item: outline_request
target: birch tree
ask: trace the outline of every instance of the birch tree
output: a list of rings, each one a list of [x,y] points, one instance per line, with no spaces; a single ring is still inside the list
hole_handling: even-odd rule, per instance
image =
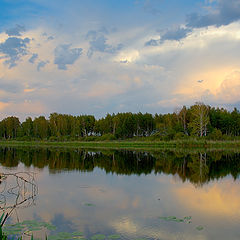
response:
[[[192,132],[201,137],[207,135],[207,126],[209,122],[209,107],[204,104],[205,103],[200,102],[196,102],[194,106],[191,107],[192,112],[192,116],[193,118],[190,124],[190,127],[192,127]]]

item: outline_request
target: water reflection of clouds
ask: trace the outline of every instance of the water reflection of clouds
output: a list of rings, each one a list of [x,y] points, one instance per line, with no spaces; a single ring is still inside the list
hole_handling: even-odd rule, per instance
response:
[[[200,216],[206,214],[214,217],[221,216],[227,217],[226,216],[240,215],[240,188],[239,183],[234,181],[230,179],[225,179],[217,182],[214,182],[202,188],[196,188],[191,184],[184,184],[183,186],[175,188],[173,192],[181,204],[192,211],[196,211]]]
[[[236,224],[229,224],[233,218],[240,214],[240,194],[238,182],[234,182],[230,175],[220,180],[216,180],[197,188],[187,180],[183,183],[181,179],[170,174],[151,174],[138,176],[133,174],[130,176],[126,175],[108,174],[103,170],[96,168],[91,172],[80,172],[76,171],[60,172],[53,174],[49,174],[49,167],[41,169],[33,169],[38,172],[37,179],[39,190],[39,196],[36,208],[26,209],[22,214],[26,220],[34,218],[35,212],[44,221],[55,223],[59,227],[65,223],[73,230],[86,232],[87,236],[91,236],[96,233],[109,234],[122,234],[128,239],[143,238],[173,240],[186,240],[225,239],[226,235],[230,235],[230,239],[234,239],[238,230]],[[161,221],[159,217],[175,216],[179,218],[191,215],[193,219],[192,224],[187,224]],[[225,233],[224,228],[216,229],[225,224],[227,221],[229,230]],[[204,231],[199,231],[195,230],[198,224],[200,225],[204,224]],[[24,164],[19,164],[18,169],[24,168]],[[59,215],[61,219],[56,221]],[[88,206],[86,203],[93,204]]]
[[[179,228],[175,228],[172,232],[171,229],[165,226],[162,226],[159,219],[157,224],[151,226],[147,226],[142,223],[138,222],[135,220],[131,219],[131,216],[124,216],[124,217],[117,219],[116,220],[112,222],[112,226],[118,233],[125,234],[130,237],[134,239],[140,238],[145,239],[150,239],[150,238],[154,239],[175,240],[183,239],[186,240],[205,240],[208,238],[203,234],[205,233],[196,233],[196,231],[188,232],[187,233],[183,231],[182,226]]]

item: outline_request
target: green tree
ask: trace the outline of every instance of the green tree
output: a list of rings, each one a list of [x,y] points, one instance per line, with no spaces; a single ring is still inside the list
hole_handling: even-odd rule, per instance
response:
[[[2,131],[3,137],[7,139],[16,138],[17,136],[18,129],[20,128],[20,122],[18,118],[16,117],[10,116],[12,117],[8,117],[2,120]]]
[[[24,122],[23,121],[21,125],[22,129],[22,134],[23,136],[32,137],[33,135],[33,122],[31,117],[28,117]]]
[[[189,124],[192,129],[192,133],[193,133],[201,137],[207,135],[207,126],[209,122],[209,107],[204,104],[205,103],[198,102],[193,106],[191,108],[192,119],[191,122]]]
[[[34,119],[33,124],[33,133],[35,137],[43,139],[47,138],[49,135],[49,123],[45,118],[44,116],[40,116],[40,117]]]

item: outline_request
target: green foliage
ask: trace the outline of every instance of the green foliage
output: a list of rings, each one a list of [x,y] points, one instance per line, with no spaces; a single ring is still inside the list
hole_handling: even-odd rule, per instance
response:
[[[107,134],[105,134],[99,137],[97,140],[102,141],[107,141],[116,140],[116,138],[113,134],[109,133]]]
[[[174,135],[174,139],[187,139],[187,135],[182,132],[178,132]]]
[[[200,102],[198,103],[196,103],[193,107],[192,105],[190,109],[191,115],[191,121],[189,124],[190,129],[191,127],[191,131],[192,135],[196,135],[201,137],[206,136],[207,136],[207,126],[209,122],[209,107]]]
[[[74,116],[65,114],[51,113],[48,120],[43,115],[32,120],[29,116],[22,124],[17,117],[8,117],[0,121],[0,138],[7,140],[11,140],[15,139],[23,141],[39,140],[60,141],[112,141],[118,139],[140,139],[147,138],[154,141],[169,141],[175,139],[182,139],[189,138],[190,135],[195,137],[197,136],[201,137],[209,135],[209,139],[216,140],[233,140],[240,135],[240,112],[235,108],[231,113],[225,109],[213,108],[202,103],[198,103],[188,108],[185,106],[173,113],[161,114],[157,114],[153,115],[148,113],[131,113],[131,112],[112,114],[108,114],[103,118],[96,120],[94,116],[90,115],[84,115]]]
[[[216,128],[214,128],[212,132],[209,134],[208,138],[212,140],[222,140],[223,138],[223,136],[221,130],[220,130]]]

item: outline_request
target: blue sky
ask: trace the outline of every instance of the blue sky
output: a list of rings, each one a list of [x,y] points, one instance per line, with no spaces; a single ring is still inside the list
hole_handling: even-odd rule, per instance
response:
[[[229,109],[240,106],[239,102],[240,80],[240,55],[240,0],[182,0],[124,0],[120,1],[106,0],[91,0],[87,1],[71,0],[66,1],[60,0],[30,0],[26,1],[16,0],[1,0],[0,8],[0,119],[13,114],[23,119],[27,116],[47,115],[52,112],[67,113],[76,115],[83,114],[93,114],[98,117],[102,117],[107,113],[132,111],[137,112],[164,113],[174,111],[184,105],[191,105],[198,101],[202,101],[213,106],[225,107]]]

